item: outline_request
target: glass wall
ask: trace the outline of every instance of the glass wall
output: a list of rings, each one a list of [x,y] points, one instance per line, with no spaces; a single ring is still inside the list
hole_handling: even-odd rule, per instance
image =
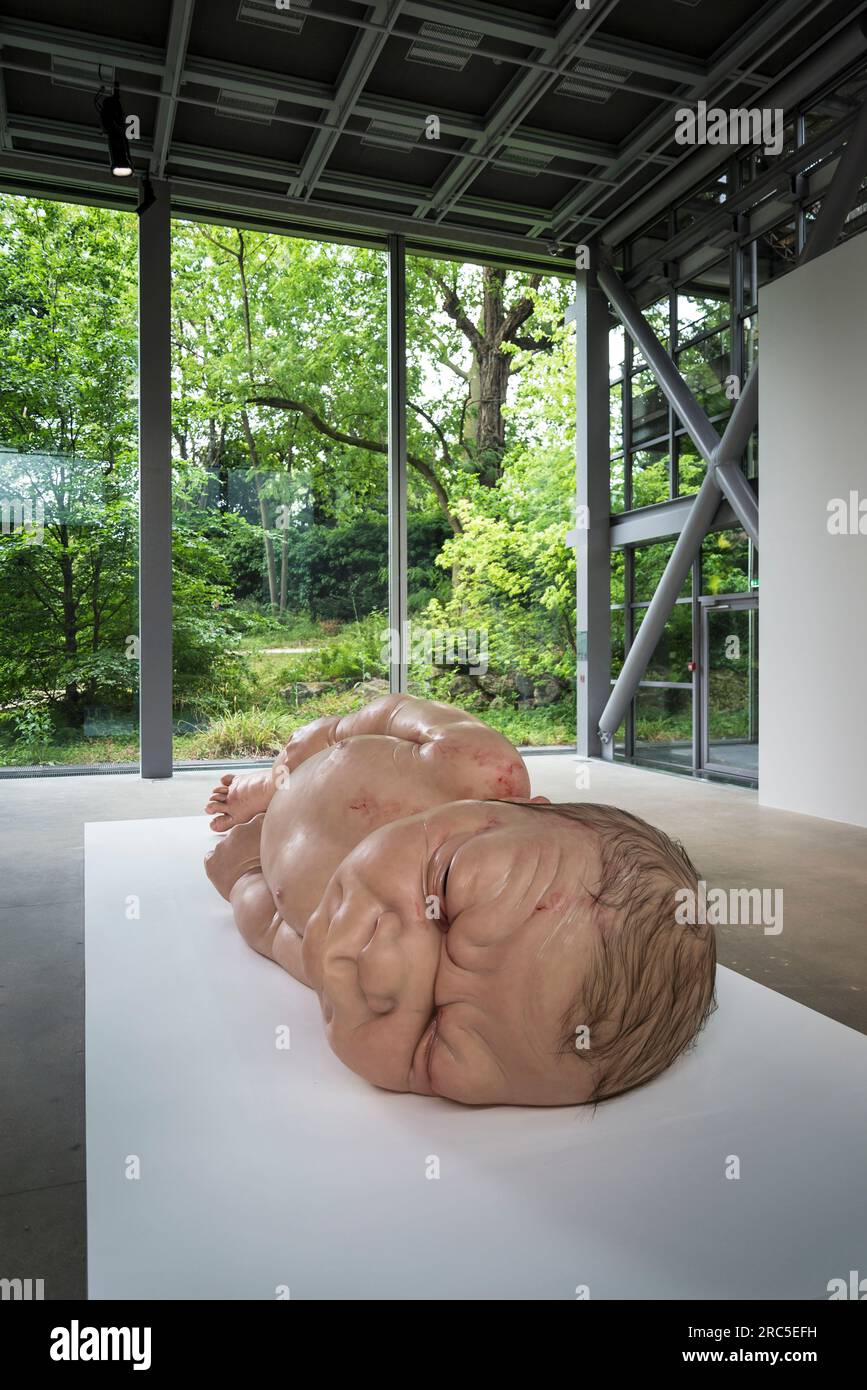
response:
[[[689,767],[692,763],[693,713],[693,679],[689,667],[693,652],[692,625],[692,578],[689,574],[682,588],[680,596],[649,662],[633,704],[631,737],[633,754],[661,762]],[[630,567],[632,572],[631,637],[638,632],[660,578],[673,550],[673,541],[633,548]]]
[[[133,214],[0,194],[0,768],[131,763],[138,759],[137,472],[137,226]]]
[[[659,283],[661,268],[673,277],[667,294],[643,308],[645,318],[673,357],[683,377],[718,434],[722,434],[759,351],[758,299],[761,288],[795,267],[823,204],[806,193],[798,200],[783,199],[769,182],[746,196],[743,192],[799,147],[818,141],[806,164],[808,182],[824,162],[838,156],[841,138],[823,139],[839,118],[807,109],[788,122],[781,154],[769,158],[762,150],[744,153],[622,249],[622,270],[629,285]],[[726,768],[736,775],[755,778],[757,767],[757,708],[758,556],[740,528],[713,532],[705,542],[614,745],[617,754],[667,766]],[[664,505],[699,491],[707,467],[685,426],[668,405],[641,355],[621,328],[610,332],[610,507],[612,516]],[[617,677],[661,572],[672,543],[612,551],[612,679]],[[720,254],[738,214],[751,207],[755,225],[754,237]],[[859,233],[867,220],[867,184],[865,180],[838,239]],[[758,479],[759,443],[757,428],[747,443],[742,465],[748,479]],[[863,75],[844,88],[854,105],[862,95]],[[708,637],[713,632],[743,653],[735,659]],[[712,613],[733,615],[716,623]],[[725,223],[719,213],[731,204]],[[769,209],[780,219],[772,226]]]
[[[260,758],[275,754],[296,727],[322,715],[348,712],[387,690],[388,524],[387,514],[386,269],[384,253],[243,230],[177,221],[173,225],[173,378],[174,754],[176,761]],[[440,537],[432,535],[427,548],[435,553]]]
[[[411,659],[411,689],[469,708],[522,744],[570,745],[575,739],[575,648],[574,477],[575,371],[573,335],[563,321],[572,283],[528,274],[409,258],[408,525],[410,633],[388,633],[386,265],[385,252],[315,243],[236,228],[175,221],[172,230],[173,734],[176,763],[268,757],[301,722],[356,707],[388,689],[388,660],[396,636]],[[2,349],[0,405],[0,765],[135,763],[138,757],[137,478],[137,222],[130,214],[8,197],[0,205]]]
[[[758,771],[758,608],[756,602],[742,601],[703,605],[704,628],[702,646],[705,671],[705,697],[703,762],[709,768],[756,776]]]
[[[575,381],[574,336],[564,325],[564,311],[573,295],[571,283],[488,267],[408,257],[408,434],[409,632],[403,635],[412,693],[449,702],[474,713],[521,745],[570,745],[576,740],[575,554],[566,536],[575,525]],[[617,405],[612,405],[612,432],[618,430]]]
[[[615,753],[655,765],[693,771],[706,762],[705,725],[732,725],[733,687],[724,700],[723,683],[702,668],[702,596],[753,591],[758,583],[756,557],[742,531],[713,533],[706,541],[656,647],[615,744]],[[646,319],[672,355],[685,382],[717,432],[722,435],[747,374],[756,359],[758,339],[756,305],[750,302],[750,286],[758,284],[765,265],[760,247],[749,251],[735,250],[644,310]],[[700,451],[626,337],[611,334],[611,513],[669,503],[698,491],[707,472]],[[674,544],[673,540],[612,553],[612,679],[639,629]],[[727,198],[732,176],[719,179],[670,218],[667,232],[660,226],[660,240],[684,229]],[[757,473],[757,436],[754,431],[744,460],[749,477]],[[754,668],[747,679],[751,701],[758,686]],[[632,248],[627,264],[634,264],[637,246]]]
[[[802,161],[807,185],[825,160],[837,159],[845,131],[837,116],[807,109],[788,121],[779,155],[751,150],[730,160],[727,167],[621,249],[622,268],[629,286],[660,283],[660,271],[671,279],[669,292],[642,311],[717,433],[722,434],[759,353],[758,299],[761,288],[794,268],[823,205],[806,192],[793,201],[788,195],[799,180],[792,169],[781,171],[785,184],[760,183],[777,162],[810,142],[816,142]],[[667,767],[719,771],[755,780],[758,763],[758,555],[742,529],[715,530],[705,540],[614,744],[616,755]],[[705,461],[623,329],[610,332],[610,510],[614,516],[649,507],[659,508],[698,491],[706,475]],[[611,574],[612,683],[616,678],[642,621],[674,541],[613,550]],[[859,233],[867,221],[867,184],[865,180],[839,238]],[[758,479],[760,441],[754,428],[741,463],[748,479]],[[751,241],[730,245],[732,227],[745,211],[755,229]],[[855,108],[863,95],[863,74],[842,89]],[[666,527],[657,509],[651,534]]]
[[[611,333],[609,350],[611,431],[611,512],[616,513],[667,502],[697,491],[706,472],[704,460],[630,339],[620,330]],[[721,435],[739,392],[733,383],[728,264],[722,262],[709,273],[707,290],[696,287],[656,302],[643,312],[659,340],[674,354],[676,364],[696,399]]]

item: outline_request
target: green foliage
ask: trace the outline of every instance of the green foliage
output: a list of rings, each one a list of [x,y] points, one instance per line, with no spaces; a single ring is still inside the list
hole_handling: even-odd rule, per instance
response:
[[[515,462],[496,490],[479,489],[458,506],[465,531],[445,544],[440,562],[443,567],[454,567],[455,577],[451,598],[444,602],[433,598],[425,611],[425,622],[434,629],[473,629],[487,633],[488,661],[492,670],[533,676],[556,675],[567,681],[574,679],[575,645],[575,553],[566,546],[565,537],[575,518],[569,507],[574,496],[574,460],[565,449],[559,453],[525,456]]]
[[[196,750],[190,756],[210,759],[275,757],[290,736],[289,719],[285,713],[277,708],[263,709],[254,705],[249,708],[218,716],[211,721],[206,732],[198,736],[192,746]]]
[[[24,764],[37,764],[47,757],[54,735],[54,724],[50,712],[46,706],[30,705],[22,708],[13,716],[12,721],[14,732],[14,751]]]
[[[261,752],[331,701],[341,708],[371,697],[363,683],[383,679],[388,569],[385,258],[381,252],[178,222],[173,229],[173,657],[178,748],[202,757]],[[40,511],[41,534],[0,536],[0,761],[131,758],[135,735],[105,735],[107,727],[134,728],[137,698],[137,226],[131,214],[4,196],[0,203],[0,497]],[[562,542],[573,519],[574,350],[562,322],[569,286],[512,273],[494,281],[478,268],[410,258],[408,589],[413,622],[450,629],[485,628],[495,693],[463,690],[440,672],[422,678],[513,728],[524,742],[575,724],[570,697],[543,710],[518,697],[513,679],[570,681],[574,673],[574,554]],[[525,347],[509,343],[504,449],[483,480],[470,438],[479,385],[467,337],[444,306],[450,286],[480,330],[491,292],[509,305],[526,298]],[[288,658],[265,653],[267,645],[312,647]],[[318,682],[328,688],[311,700],[299,688]],[[277,613],[282,569],[287,611]]]
[[[367,697],[362,693],[353,690],[323,695],[306,701],[295,708],[273,704],[254,706],[212,719],[206,730],[175,740],[175,754],[179,759],[212,760],[239,758],[273,758],[285,744],[293,731],[308,722],[323,716],[348,713],[366,703]]]
[[[705,541],[702,548],[702,578],[703,592],[712,595],[746,592],[750,588],[748,571],[749,549],[747,535],[741,531],[722,531],[711,534]]]
[[[136,696],[137,571],[136,226],[133,216],[26,199],[0,198],[0,332],[3,342],[0,381],[0,497],[24,503],[43,518],[39,536],[3,535],[0,547],[0,701],[41,699],[49,704],[58,734],[82,726],[91,711],[107,705],[132,713]],[[213,545],[182,514],[174,536],[176,587],[175,664],[182,697],[221,703],[239,688],[232,678],[231,626],[219,618],[218,607],[231,599],[232,572]]]

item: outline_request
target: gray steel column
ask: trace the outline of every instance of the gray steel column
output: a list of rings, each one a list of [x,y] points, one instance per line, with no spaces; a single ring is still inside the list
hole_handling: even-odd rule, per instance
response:
[[[758,504],[754,493],[740,465],[740,455],[725,462],[716,462],[714,469],[714,480],[725,495],[745,531],[754,545],[759,546],[759,529]]]
[[[692,766],[695,772],[700,770],[702,762],[703,714],[703,696],[705,688],[706,674],[701,656],[701,606],[698,601],[701,588],[701,558],[700,554],[693,560],[692,571],[691,617],[692,658],[695,663],[695,669],[692,674],[692,729],[693,733]]]
[[[598,283],[607,296],[630,335],[643,354],[661,389],[689,432],[706,462],[710,465],[719,443],[719,436],[684,381],[671,357],[656,337],[634,299],[614,270],[608,265],[598,271]]]
[[[604,743],[611,743],[658,642],[696,555],[719,507],[720,493],[713,471],[710,467],[694,500],[687,519],[664,571],[599,721],[600,733]]]
[[[663,630],[688,569],[687,547],[697,554],[719,501],[719,491],[722,486],[754,544],[758,544],[757,524],[748,526],[749,515],[736,504],[735,497],[740,494],[742,508],[746,503],[746,491],[756,501],[738,463],[758,418],[758,362],[747,379],[709,469],[646,614],[640,630],[600,721],[602,740],[612,740]],[[802,265],[832,249],[850,211],[867,168],[867,102],[850,130],[850,136],[807,244],[797,264]]]
[[[576,525],[574,534],[577,568],[577,752],[580,757],[612,755],[613,746],[603,746],[599,736],[599,721],[611,689],[610,539],[609,534],[610,494],[609,397],[608,354],[609,313],[606,299],[592,270],[576,272],[576,300],[573,311],[576,333]]]
[[[758,365],[756,362],[743,385],[718,446],[717,457],[732,460],[741,458],[758,419]]]
[[[172,490],[171,467],[171,263],[169,184],[154,180],[155,202],[139,216],[139,451],[140,519],[139,546],[140,724],[141,775],[150,779],[172,776]]]
[[[805,264],[833,247],[854,204],[867,167],[867,103],[866,101],[851,129],[846,145],[804,249],[799,259],[799,265]],[[861,19],[867,32],[867,19]]]
[[[599,282],[634,341],[640,349],[663,392],[693,439],[712,473],[722,458],[715,484],[723,490],[741,522],[754,542],[758,545],[758,512],[754,495],[739,467],[739,461],[745,442],[736,455],[731,448],[726,453],[725,435],[721,443],[720,437],[682,378],[674,361],[655,336],[635,301],[613,269],[607,266],[599,271]],[[748,381],[742,394],[748,397],[745,408],[740,411],[739,421],[754,405],[757,413],[757,391]],[[729,425],[733,423],[741,403],[739,399]],[[747,431],[747,439],[754,424]]]
[[[714,456],[715,480],[725,495],[753,544],[759,546],[759,512],[756,497],[741,467],[741,459],[758,419],[758,363],[755,363],[744,384]],[[733,317],[732,332],[740,332],[740,327]]]
[[[407,687],[408,628],[407,607],[407,466],[406,410],[407,404],[406,375],[406,306],[405,241],[403,236],[395,234],[388,236],[388,365],[387,369],[388,415],[389,615],[391,634],[390,687],[392,692],[404,692]]]
[[[741,317],[743,310],[743,262],[739,246],[734,245],[730,254],[731,310],[731,347],[730,370],[741,385],[741,391],[716,453],[717,480],[753,543],[758,544],[758,507],[755,496],[741,468],[741,460],[758,416],[758,374],[754,369],[744,382],[744,360],[743,333]]]

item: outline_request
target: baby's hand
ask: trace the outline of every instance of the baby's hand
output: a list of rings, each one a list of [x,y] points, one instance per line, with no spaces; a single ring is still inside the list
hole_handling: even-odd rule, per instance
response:
[[[276,760],[272,772],[277,783],[308,759],[328,746],[335,741],[337,727],[341,722],[339,716],[325,716],[303,726],[292,734],[282,752]]]
[[[261,831],[264,815],[259,814],[246,823],[232,827],[230,833],[216,843],[205,856],[205,868],[208,877],[221,896],[228,900],[236,884],[247,874],[261,873],[260,851]]]

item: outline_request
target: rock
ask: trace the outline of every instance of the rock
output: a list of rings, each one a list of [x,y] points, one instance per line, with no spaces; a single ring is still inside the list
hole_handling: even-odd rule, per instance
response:
[[[449,689],[449,695],[450,699],[459,699],[478,694],[477,689],[473,680],[469,676],[457,674],[451,677]]]
[[[490,697],[497,697],[511,694],[515,688],[512,681],[507,675],[488,673],[478,676],[478,685],[485,694]]]
[[[389,693],[390,686],[387,680],[379,678],[368,678],[370,679],[355,683],[352,687],[356,692],[365,696],[371,700]]]
[[[293,705],[324,694],[333,692],[335,688],[333,683],[327,682],[298,682],[284,688],[281,692],[281,698]]]
[[[548,706],[556,703],[562,698],[564,693],[562,684],[557,678],[548,678],[535,686],[534,695],[534,705],[539,706]]]

